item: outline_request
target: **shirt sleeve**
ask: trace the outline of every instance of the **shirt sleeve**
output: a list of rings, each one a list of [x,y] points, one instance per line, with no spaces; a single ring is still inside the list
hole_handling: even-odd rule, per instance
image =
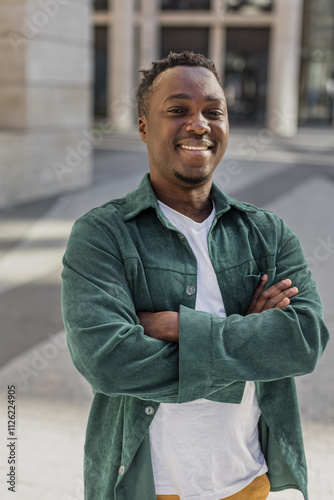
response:
[[[118,246],[112,235],[100,222],[89,216],[84,216],[74,224],[63,260],[62,285],[62,311],[69,349],[74,365],[90,384],[94,392],[102,393],[109,396],[128,395],[159,402],[176,402],[178,395],[178,380],[179,364],[178,345],[154,339],[145,335],[136,313]]]
[[[282,235],[280,249],[277,255],[274,283],[287,278],[291,278],[293,286],[297,286],[299,293],[291,300],[291,304],[283,311],[275,309],[245,316],[234,314],[226,318],[221,318],[208,313],[193,310],[184,306],[180,307],[179,345],[180,367],[180,387],[179,402],[189,401],[200,391],[212,392],[225,385],[227,381],[271,381],[305,374],[313,371],[329,339],[328,331],[323,320],[323,308],[315,283],[311,277],[299,240],[289,227],[282,222]],[[185,379],[192,381],[192,390],[183,391]],[[209,335],[202,334],[209,331]]]

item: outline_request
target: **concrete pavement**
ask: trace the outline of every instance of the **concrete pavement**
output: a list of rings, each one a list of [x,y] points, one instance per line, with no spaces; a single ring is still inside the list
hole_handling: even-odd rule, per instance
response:
[[[69,194],[56,199],[0,212],[0,314],[2,346],[0,356],[0,498],[15,498],[19,500],[83,500],[82,468],[84,435],[92,395],[90,388],[73,367],[66,346],[59,307],[61,260],[70,229],[75,219],[93,207],[135,188],[147,169],[147,155],[136,135],[106,137],[95,152],[96,173],[94,186],[82,192]],[[334,211],[334,131],[303,129],[295,139],[274,138],[267,130],[232,130],[228,153],[216,172],[215,180],[228,194],[272,210],[284,218],[300,238],[324,302],[327,325],[334,331],[331,281],[334,269],[334,229],[332,219]],[[333,372],[334,348],[331,342],[315,373],[297,380],[298,385],[310,479],[310,500],[328,500],[334,498],[334,415]],[[15,456],[16,460],[16,493],[9,492],[5,477],[9,473],[8,454],[8,419],[7,386],[15,386],[16,402]],[[301,500],[300,493],[289,491],[270,495],[270,500]]]

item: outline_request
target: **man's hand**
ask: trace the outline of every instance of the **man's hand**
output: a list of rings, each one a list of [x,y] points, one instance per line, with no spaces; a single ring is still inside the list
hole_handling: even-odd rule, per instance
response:
[[[156,313],[145,311],[141,312],[137,313],[140,323],[144,328],[144,333],[149,336],[153,338],[170,342],[179,343],[179,312],[168,311],[156,312]]]
[[[291,280],[287,279],[279,282],[263,292],[269,278],[265,273],[261,278],[259,283],[256,288],[246,314],[257,313],[275,308],[283,310],[290,304],[290,299],[298,293],[298,288],[291,288]],[[142,311],[137,313],[140,323],[144,328],[145,335],[160,340],[177,343],[179,342],[179,313],[171,311],[163,311],[154,313],[146,311]]]
[[[254,313],[260,313],[260,312],[275,308],[279,309],[283,311],[290,303],[290,298],[294,297],[298,293],[298,289],[296,287],[290,288],[292,283],[290,279],[283,280],[273,285],[265,291],[263,291],[268,279],[268,275],[263,274],[255,290],[251,301],[247,311],[246,315]]]

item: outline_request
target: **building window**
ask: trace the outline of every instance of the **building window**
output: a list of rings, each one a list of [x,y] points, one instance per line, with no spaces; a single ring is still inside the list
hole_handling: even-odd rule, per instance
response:
[[[260,12],[270,12],[273,8],[274,0],[226,0],[227,6],[227,12],[238,12],[244,14],[256,14]]]
[[[195,27],[163,27],[161,30],[161,57],[166,57],[170,51],[177,52],[181,52],[187,50],[191,50],[196,53],[200,53],[207,57],[208,57],[209,28]]]
[[[267,82],[268,64],[268,56],[269,36],[270,32],[268,28],[227,28],[226,53],[226,60],[224,84],[224,88],[229,112],[229,116],[231,123],[256,123],[260,125],[264,124],[266,113]]]
[[[105,11],[109,9],[109,1],[107,0],[94,0],[93,5],[94,3],[94,10],[99,11]]]
[[[305,0],[304,9],[304,21],[302,47],[301,76],[300,109],[300,121],[311,123],[332,122],[334,126],[334,2],[320,2],[317,0]]]
[[[95,74],[94,97],[94,117],[99,118],[106,117],[108,113],[107,110],[107,86],[108,60],[107,53],[108,28],[99,26],[95,28],[95,51],[94,70]]]
[[[211,0],[161,0],[161,9],[164,10],[210,10]]]

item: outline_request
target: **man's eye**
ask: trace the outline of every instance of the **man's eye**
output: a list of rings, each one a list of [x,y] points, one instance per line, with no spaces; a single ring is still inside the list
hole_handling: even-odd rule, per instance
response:
[[[171,108],[173,109],[169,109],[168,112],[171,113],[175,114],[179,114],[183,112],[183,110],[179,108]]]
[[[212,110],[207,113],[213,116],[223,116],[223,112],[219,110]]]

